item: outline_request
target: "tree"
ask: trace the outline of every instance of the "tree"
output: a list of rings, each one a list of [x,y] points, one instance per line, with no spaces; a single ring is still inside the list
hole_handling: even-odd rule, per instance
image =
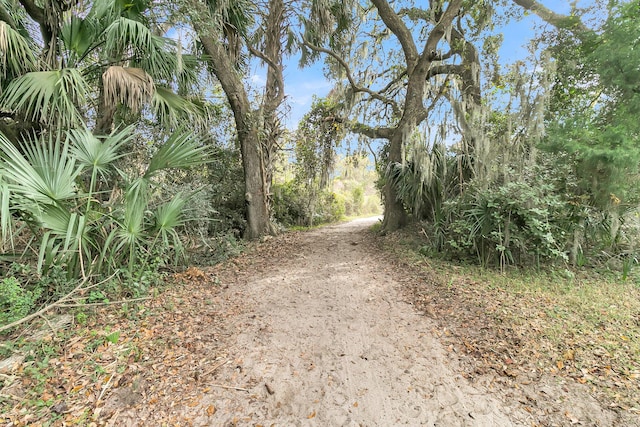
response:
[[[200,165],[206,162],[206,147],[195,133],[184,135],[182,130],[176,131],[153,157],[143,176],[135,177],[117,168],[124,144],[130,144],[137,134],[132,125],[113,133],[113,126],[121,127],[123,121],[140,122],[143,106],[151,106],[144,114],[149,118],[149,112],[168,127],[178,128],[177,117],[197,119],[202,111],[196,103],[173,92],[173,87],[190,86],[196,81],[195,61],[180,55],[175,42],[159,35],[163,33],[150,18],[150,3],[144,0],[85,3],[50,1],[39,4],[25,1],[0,4],[0,63],[2,67],[0,107],[3,117],[0,139],[1,247],[11,245],[12,220],[15,216],[28,224],[38,245],[39,272],[47,265],[65,265],[70,277],[93,267],[102,272],[119,270],[124,250],[128,256],[129,274],[136,266],[143,270],[150,256],[150,249],[167,250],[179,240],[174,228],[181,223],[181,209],[188,198],[178,194],[159,208],[150,219],[148,213],[155,207],[151,189],[162,170]],[[33,34],[34,23],[41,28],[41,35]],[[103,270],[101,261],[110,258],[109,265]]]
[[[564,188],[565,192],[573,197],[576,222],[571,257],[575,264],[578,249],[588,234],[586,224],[594,212],[604,213],[607,233],[598,235],[611,248],[619,243],[619,235],[625,212],[636,207],[640,196],[637,189],[640,178],[638,167],[640,163],[640,127],[637,120],[640,108],[637,64],[640,60],[637,41],[640,36],[637,14],[638,6],[632,2],[611,2],[604,16],[602,28],[597,32],[579,22],[569,27],[558,27],[554,33],[548,50],[554,58],[557,70],[552,88],[552,103],[548,116],[549,130],[544,147],[559,157],[563,154],[571,160],[575,182],[573,188]]]
[[[191,0],[188,14],[208,59],[210,68],[219,81],[234,114],[244,171],[247,226],[245,236],[251,239],[276,232],[271,223],[269,203],[273,151],[276,147],[281,130],[278,118],[278,110],[284,98],[284,80],[282,70],[282,42],[287,15],[284,3],[280,0],[269,0],[266,6],[267,14],[258,15],[256,6],[247,1],[227,3],[211,0],[203,2]],[[263,101],[259,109],[253,108],[243,80],[242,66],[246,58],[246,49],[267,65],[267,79]],[[250,41],[249,31],[255,25],[253,21],[254,13],[264,20],[263,31],[255,42]]]
[[[493,8],[486,2],[468,2],[457,0],[447,2],[433,1],[425,8],[388,2],[384,0],[372,0],[373,7],[352,3],[320,5],[320,1],[312,3],[312,13],[307,21],[304,44],[311,52],[306,53],[312,59],[324,53],[335,75],[347,82],[347,93],[354,105],[351,128],[353,132],[372,138],[387,140],[386,159],[387,174],[382,191],[385,211],[383,227],[387,232],[403,227],[407,221],[407,214],[389,175],[394,166],[405,164],[404,150],[409,137],[422,122],[429,121],[442,101],[449,102],[459,121],[471,126],[481,104],[478,50],[464,33],[470,33],[474,38],[491,23]],[[469,158],[477,143],[473,131],[463,135],[462,149]]]

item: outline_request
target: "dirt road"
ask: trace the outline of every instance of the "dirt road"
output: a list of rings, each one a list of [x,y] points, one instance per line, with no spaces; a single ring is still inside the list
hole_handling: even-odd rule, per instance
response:
[[[212,269],[217,285],[202,283],[196,287],[194,276],[184,287],[163,295],[154,305],[162,308],[160,324],[145,326],[151,341],[139,365],[130,365],[122,375],[129,379],[109,394],[98,418],[110,426],[178,425],[213,426],[493,426],[583,425],[590,426],[638,425],[630,417],[623,418],[597,402],[581,387],[566,387],[552,379],[529,381],[507,387],[496,381],[480,378],[473,384],[461,375],[463,356],[454,354],[436,337],[443,334],[443,325],[417,312],[399,283],[413,277],[398,270],[373,243],[368,229],[377,219],[373,218],[273,238],[242,257]],[[174,331],[170,337],[157,332],[164,329]]]
[[[238,289],[250,309],[241,318],[232,352],[237,361],[221,370],[216,381],[250,390],[215,389],[203,402],[202,407],[215,407],[215,414],[197,417],[196,424],[213,425],[344,426],[393,426],[397,425],[462,426],[513,426],[506,409],[483,390],[474,388],[458,375],[441,346],[430,331],[433,325],[402,300],[393,277],[384,270],[385,261],[362,242],[367,228],[375,222],[375,218],[319,229],[305,234],[295,247],[296,254],[286,251],[270,265],[245,277]]]

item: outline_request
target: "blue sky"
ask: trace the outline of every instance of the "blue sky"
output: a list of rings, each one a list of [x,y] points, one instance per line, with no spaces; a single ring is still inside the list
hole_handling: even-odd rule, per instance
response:
[[[326,96],[333,86],[324,76],[322,71],[323,65],[319,63],[301,70],[297,65],[297,58],[290,58],[285,65],[285,90],[290,110],[287,125],[290,129],[294,129],[301,118],[309,110],[314,95],[321,97]],[[504,35],[504,41],[500,51],[500,57],[504,59],[505,63],[512,63],[527,56],[526,46],[534,35],[534,28],[543,22],[536,16],[531,14],[519,21],[510,23],[501,29]],[[542,3],[552,10],[559,13],[568,13],[570,9],[570,0],[543,0]],[[257,66],[252,71],[250,81],[255,82],[255,90],[260,90],[264,83],[265,70]],[[583,0],[577,2],[579,7],[593,2],[595,0]]]

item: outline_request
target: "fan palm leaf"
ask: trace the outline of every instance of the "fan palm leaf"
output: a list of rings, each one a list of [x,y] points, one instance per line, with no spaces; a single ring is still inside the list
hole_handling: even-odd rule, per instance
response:
[[[70,147],[68,141],[62,142],[51,136],[38,140],[28,141],[21,145],[22,152],[10,142],[4,138],[0,138],[0,154],[4,161],[4,176],[9,182],[10,191],[18,194],[36,203],[60,205],[63,201],[75,198],[76,194],[75,180],[81,172],[81,168],[76,166],[75,158],[69,154]]]
[[[107,54],[113,57],[120,57],[129,58],[138,66],[157,78],[168,79],[175,74],[178,63],[177,56],[168,51],[171,41],[153,34],[149,27],[140,21],[123,17],[119,17],[104,30],[105,47]]]
[[[196,123],[201,121],[205,114],[202,108],[187,98],[176,94],[168,88],[160,86],[156,86],[156,90],[153,95],[151,106],[152,112],[159,120],[162,123],[168,126],[177,126],[179,122],[186,119]]]
[[[37,69],[37,59],[34,53],[34,47],[32,42],[24,37],[4,21],[0,21],[0,71],[3,77],[12,76],[19,76]]]
[[[128,126],[121,131],[108,136],[99,138],[94,135],[87,129],[78,129],[70,131],[69,136],[73,144],[71,150],[73,155],[81,165],[88,169],[93,173],[98,173],[105,179],[114,166],[114,162],[126,154],[120,151],[124,145],[132,140],[135,136],[133,126]]]
[[[163,232],[169,231],[184,224],[185,219],[183,210],[187,201],[180,193],[172,198],[169,202],[163,204],[157,207],[154,213],[155,227],[156,231]]]
[[[152,158],[145,174],[144,178],[148,179],[154,175],[160,170],[174,168],[178,169],[199,166],[208,162],[208,147],[201,140],[198,136],[186,131],[176,131],[170,137],[160,148]]]
[[[89,49],[93,47],[97,41],[96,36],[98,29],[98,25],[93,19],[87,18],[84,19],[77,16],[72,16],[62,27],[60,36],[66,50],[70,58],[70,64],[74,65],[88,53]]]
[[[155,224],[154,229],[160,239],[162,239],[163,247],[167,248],[172,246],[178,258],[184,255],[182,243],[178,234],[176,228],[184,224],[186,220],[184,209],[187,201],[180,193],[172,198],[169,202],[163,204],[157,207],[154,213],[154,220]]]
[[[78,69],[68,68],[60,70],[50,71],[30,72],[13,80],[8,86],[0,101],[0,105],[12,111],[21,111],[28,119],[48,124],[66,127],[71,127],[82,122],[82,117],[76,105],[86,105],[87,98],[91,88]]]

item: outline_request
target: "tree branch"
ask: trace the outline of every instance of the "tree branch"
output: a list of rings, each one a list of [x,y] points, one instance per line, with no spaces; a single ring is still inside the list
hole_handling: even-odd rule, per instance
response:
[[[382,20],[392,33],[395,35],[402,47],[407,65],[407,69],[410,75],[411,74],[419,58],[418,51],[411,32],[406,26],[402,20],[394,11],[386,0],[372,0],[372,2],[377,9]]]
[[[16,23],[6,9],[2,3],[0,3],[0,20],[1,20],[8,24],[12,29],[17,30],[18,30]]]
[[[38,6],[31,0],[19,0],[22,5],[29,16],[39,24],[42,25],[45,23],[45,16],[44,9]]]
[[[436,48],[439,42],[445,34],[447,28],[452,26],[453,21],[458,14],[462,6],[463,0],[455,0],[450,2],[446,10],[442,14],[435,27],[430,33],[423,50],[418,61],[417,66],[426,73],[429,65],[434,59]]]
[[[265,62],[268,66],[276,69],[279,68],[277,64],[263,53],[251,46],[247,46],[250,53],[257,57],[261,60]]]
[[[393,134],[394,129],[383,127],[374,127],[361,123],[354,123],[350,125],[350,130],[355,133],[366,136],[370,138],[377,139],[385,139],[389,140]]]
[[[573,31],[577,36],[593,33],[593,31],[584,25],[578,16],[569,16],[556,13],[542,5],[536,0],[513,0],[514,3],[535,14],[546,22],[558,28],[564,28]]]
[[[41,33],[43,39],[44,45],[46,49],[50,49],[54,31],[51,27],[51,23],[47,22],[44,8],[37,6],[33,0],[18,0],[22,5],[27,13],[35,22],[39,24]]]
[[[330,56],[340,64],[344,69],[348,80],[354,92],[366,93],[373,98],[391,107],[395,113],[399,112],[399,108],[396,102],[388,98],[383,96],[378,92],[372,90],[358,85],[355,81],[350,70],[349,66],[344,59],[331,50],[313,45],[305,38],[303,38],[303,44],[313,50],[319,52],[324,53]]]
[[[248,49],[250,53],[257,57],[266,63],[272,72],[276,73],[275,81],[278,87],[278,100],[273,100],[275,104],[279,105],[284,98],[284,79],[282,69],[283,68],[266,55],[248,44]]]

